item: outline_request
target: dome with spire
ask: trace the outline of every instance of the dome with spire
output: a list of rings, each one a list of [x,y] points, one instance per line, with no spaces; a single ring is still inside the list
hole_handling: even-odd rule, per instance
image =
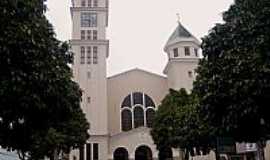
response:
[[[167,49],[171,46],[177,44],[175,43],[186,42],[194,42],[194,43],[199,45],[200,43],[198,39],[194,36],[179,22],[178,21],[178,25],[177,27],[168,40],[166,44],[164,49],[166,53],[167,51]]]

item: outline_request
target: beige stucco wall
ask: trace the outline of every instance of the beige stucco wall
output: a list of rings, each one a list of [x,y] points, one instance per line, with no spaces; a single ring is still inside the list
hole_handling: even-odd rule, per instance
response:
[[[135,152],[137,148],[143,145],[147,146],[152,149],[153,156],[155,159],[158,155],[156,154],[158,153],[153,142],[150,134],[149,133],[150,129],[143,127],[132,130],[133,131],[128,132],[115,135],[110,138],[110,150],[109,150],[111,157],[109,158],[113,159],[113,154],[115,150],[119,147],[121,147],[126,148],[129,154],[129,158],[131,159],[135,159]]]
[[[171,60],[168,65],[168,70],[167,74],[168,78],[168,87],[177,90],[178,90],[182,88],[188,89],[186,90],[189,91],[193,88],[193,83],[196,77],[196,75],[195,71],[197,67],[198,61],[198,59],[187,59],[181,60],[183,59],[180,59],[176,60]],[[189,71],[193,72],[192,73],[192,77],[189,77]]]
[[[120,133],[121,131],[120,118],[120,114],[121,104],[125,97],[129,95],[130,93],[135,92],[142,92],[146,94],[152,98],[157,107],[168,92],[167,82],[167,78],[157,75],[144,71],[137,69],[135,69],[130,71],[108,78],[107,84],[108,90],[108,95],[109,125],[109,129],[110,135],[114,135]]]
[[[99,55],[98,59],[99,63],[97,64],[87,64],[81,65],[80,62],[80,49],[80,45],[84,45],[83,43],[77,44],[74,41],[72,49],[75,54],[75,62],[73,68],[74,76],[76,81],[80,83],[80,86],[83,92],[82,101],[81,106],[91,126],[90,133],[96,135],[103,135],[108,133],[107,124],[107,102],[106,104],[107,98],[107,89],[106,84],[107,86],[106,75],[106,46],[102,45],[97,45],[99,48]],[[87,101],[87,97],[91,97],[91,101],[89,104]],[[92,77],[88,78],[87,72],[90,72],[91,76]]]
[[[107,16],[108,9],[106,6],[107,0],[98,0],[98,7],[81,7],[81,0],[74,0],[74,5],[71,9],[72,23],[72,38],[71,43],[72,47],[72,51],[74,54],[74,64],[72,67],[75,81],[79,83],[83,93],[81,106],[87,118],[90,123],[90,131],[89,129],[91,135],[108,135],[108,119],[107,94],[107,81],[106,70],[107,68],[106,59],[108,55],[108,50],[109,42],[106,38]],[[80,64],[80,50],[81,46],[87,47],[88,46],[98,46],[98,64]],[[81,12],[91,12],[97,14],[97,27],[81,27]],[[98,40],[80,40],[81,36],[80,37],[81,30],[98,30]],[[90,98],[91,103],[87,102],[87,97],[91,97]],[[88,76],[88,72],[91,74],[90,79]]]
[[[181,88],[184,88],[188,90],[188,91],[192,89],[193,87],[193,81],[195,80],[196,76],[195,69],[197,68],[199,60],[199,56],[196,56],[194,49],[197,49],[199,55],[200,46],[199,48],[199,43],[196,39],[192,38],[190,38],[187,40],[180,41],[176,43],[173,43],[165,47],[165,52],[167,53],[169,60],[163,72],[167,75],[168,79],[168,87],[173,89],[178,90]],[[178,57],[174,57],[173,49],[178,48],[179,55]],[[189,47],[190,49],[190,55],[188,56],[185,55],[185,47]],[[192,77],[189,77],[189,71],[193,72],[192,73]]]
[[[135,159],[135,152],[138,147],[142,146],[146,146],[150,148],[152,152],[153,158],[154,159],[158,159],[158,151],[151,137],[150,133],[150,129],[145,127],[141,127],[136,129],[135,129],[128,132],[123,132],[118,134],[111,137],[110,138],[109,144],[110,144],[109,150],[111,157],[110,155],[109,159],[113,159],[113,154],[116,149],[120,147],[122,147],[126,149],[128,151],[129,155],[129,159]],[[173,149],[173,156],[175,157],[179,157],[179,150]],[[178,158],[174,158],[175,160]]]
[[[270,160],[270,141],[268,141],[265,149],[265,160]]]

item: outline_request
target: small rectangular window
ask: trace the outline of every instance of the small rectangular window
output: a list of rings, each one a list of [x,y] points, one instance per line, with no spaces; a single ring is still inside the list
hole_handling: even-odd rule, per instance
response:
[[[91,156],[91,143],[87,143],[86,148],[86,160],[91,160],[92,159]]]
[[[91,103],[91,97],[87,97],[87,103]]]
[[[93,48],[93,64],[97,64],[98,62],[98,48],[99,47],[95,46]]]
[[[91,77],[91,72],[87,72],[87,78],[90,79]]]
[[[97,30],[93,30],[93,40],[97,40]]]
[[[93,146],[93,160],[99,160],[99,144],[98,143],[94,143]]]
[[[88,7],[91,7],[92,5],[92,0],[88,0]]]
[[[87,40],[91,40],[91,34],[92,34],[91,30],[87,30]]]
[[[85,47],[83,46],[81,46],[81,64],[85,64]]]
[[[81,40],[85,40],[85,30],[81,30]]]
[[[81,0],[81,6],[84,7],[86,6],[86,1],[85,0]]]
[[[91,47],[89,45],[87,48],[87,64],[91,64]]]
[[[174,48],[173,51],[174,57],[178,57],[179,56],[178,49],[179,48]]]
[[[188,73],[189,78],[192,78],[193,77],[193,73],[194,72],[190,71]]]
[[[190,47],[186,47],[184,48],[185,50],[185,56],[190,56]]]
[[[200,56],[198,54],[198,49],[196,48],[195,47],[194,52],[196,57]]]
[[[98,7],[98,0],[94,0],[94,7]]]
[[[81,27],[97,27],[97,15],[96,13],[86,12],[82,12],[81,15]]]

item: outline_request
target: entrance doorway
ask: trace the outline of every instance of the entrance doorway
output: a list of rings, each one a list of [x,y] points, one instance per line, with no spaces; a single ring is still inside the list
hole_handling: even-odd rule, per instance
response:
[[[122,148],[117,148],[114,152],[114,160],[128,160],[128,156],[129,158],[128,153],[128,152],[125,148],[121,147]]]
[[[159,154],[159,160],[173,160],[173,156],[172,149],[170,148],[162,148],[164,149],[160,149]]]
[[[152,160],[152,152],[150,148],[146,146],[141,146],[137,148],[135,152],[135,160]]]

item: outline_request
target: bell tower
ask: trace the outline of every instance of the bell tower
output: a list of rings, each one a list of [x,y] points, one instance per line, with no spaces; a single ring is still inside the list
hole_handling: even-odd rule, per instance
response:
[[[192,90],[193,85],[193,81],[195,80],[196,75],[195,70],[197,67],[199,59],[200,43],[180,22],[180,19],[178,22],[178,26],[170,37],[166,44],[164,48],[164,50],[167,54],[168,58],[168,62],[163,72],[167,75],[168,79],[168,87],[177,90],[184,88],[188,91]]]
[[[106,69],[107,65],[106,60],[109,55],[109,42],[106,38],[106,29],[108,25],[108,0],[72,0],[71,14],[72,20],[72,34],[71,47],[74,54],[74,60],[73,69],[74,79],[80,86],[83,92],[81,106],[90,124],[90,128],[89,132],[91,136],[86,145],[82,146],[79,150],[71,153],[71,159],[84,160],[92,159],[93,160],[104,160],[108,158],[108,118],[107,95],[107,82]]]

